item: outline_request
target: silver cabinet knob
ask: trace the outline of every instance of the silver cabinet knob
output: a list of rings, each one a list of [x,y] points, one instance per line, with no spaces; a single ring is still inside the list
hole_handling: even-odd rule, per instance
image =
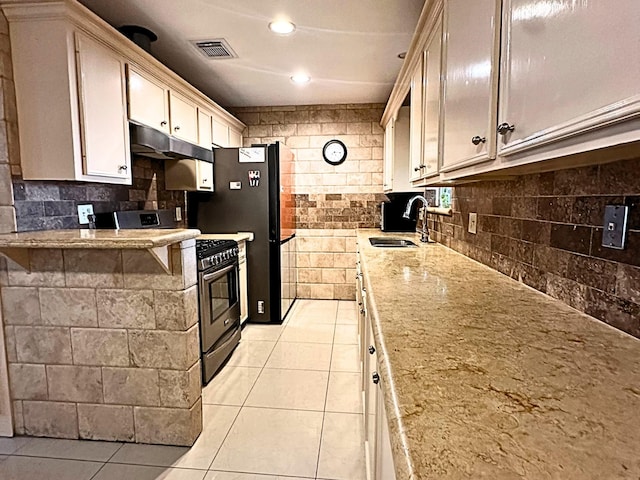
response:
[[[167,121],[164,120],[160,122],[161,127],[162,126],[166,126],[167,125]]]
[[[505,122],[500,124],[497,128],[497,132],[501,135],[505,135],[510,132],[514,131],[515,127],[515,125],[511,125]]]
[[[479,145],[480,143],[484,143],[486,142],[486,138],[485,137],[475,136],[471,140],[474,145]]]
[[[375,371],[372,375],[372,380],[374,384],[378,384],[380,380],[380,377],[378,373],[376,372]]]
[[[118,165],[118,169],[119,173],[121,171],[125,171],[125,173],[128,169],[127,165],[120,165],[119,167]]]
[[[368,348],[368,350],[370,354],[374,354],[375,352],[376,351],[374,346],[372,345],[371,344]]]

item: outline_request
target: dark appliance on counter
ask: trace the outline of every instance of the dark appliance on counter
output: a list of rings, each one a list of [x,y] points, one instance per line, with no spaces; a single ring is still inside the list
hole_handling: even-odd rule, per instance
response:
[[[254,233],[254,239],[247,250],[249,321],[263,323],[281,323],[295,300],[297,288],[295,236],[295,201],[291,188],[292,183],[293,153],[284,145],[278,142],[272,145],[247,148],[223,148],[214,150],[215,165],[214,194],[189,193],[189,227],[200,229],[204,233],[236,233],[240,231],[250,231]]]
[[[238,243],[232,240],[196,240],[196,249],[198,280],[201,348],[202,352],[202,365],[203,383],[207,384],[228,358],[240,341],[241,333],[239,291]]]
[[[238,243],[231,240],[196,240],[196,252],[198,279],[198,295],[202,366],[202,375],[204,384],[208,383],[230,355],[239,342],[241,335],[239,290]],[[107,213],[99,213],[95,215],[96,228],[113,229],[177,228],[178,223],[172,210],[139,210],[135,211],[119,211]]]
[[[386,195],[390,201],[381,203],[381,230],[388,232],[414,232],[416,229],[416,219],[405,219],[403,216],[408,200],[416,193],[390,193]]]

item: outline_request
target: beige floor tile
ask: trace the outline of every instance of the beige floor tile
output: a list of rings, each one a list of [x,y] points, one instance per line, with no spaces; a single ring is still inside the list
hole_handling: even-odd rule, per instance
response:
[[[135,465],[107,464],[102,469],[92,480],[188,480],[202,480],[206,474],[206,471],[202,470],[183,469]]]
[[[351,372],[356,373],[360,372],[360,353],[358,345],[345,345],[337,344],[333,346],[331,365],[331,371]]]
[[[96,474],[103,464],[99,462],[82,461],[58,459],[16,456],[14,455],[0,463],[0,479],[5,480],[89,480]]]
[[[260,367],[264,366],[275,345],[275,342],[267,341],[248,341],[243,339],[228,360],[227,365],[234,366]]]
[[[332,346],[328,344],[300,343],[279,342],[274,349],[266,364],[267,368],[297,369],[329,371]]]
[[[338,307],[336,324],[358,325],[358,316],[357,303],[353,301],[340,301]]]
[[[5,438],[0,438],[0,454],[4,454],[9,455],[13,453],[17,450],[25,445],[34,438],[28,437],[19,437]]]
[[[86,460],[102,462],[108,461],[122,445],[121,443],[111,442],[72,440],[41,438],[34,438],[29,442],[15,452],[16,455],[79,460]]]
[[[291,314],[290,323],[306,322],[323,324],[322,323],[334,324],[336,320],[338,305],[338,301],[332,300],[297,300],[295,307]]]
[[[212,405],[203,405],[203,432],[191,448],[155,445],[125,444],[109,462],[112,463],[133,464],[151,466],[189,468],[206,470],[211,463],[241,408],[237,407]]]
[[[260,373],[261,368],[251,367],[238,367],[227,365],[202,389],[202,398],[203,404],[235,405],[242,406]]]
[[[358,329],[357,325],[347,325],[339,324],[341,325],[336,325],[335,329],[334,344],[341,344],[358,345]]]
[[[228,436],[211,466],[212,470],[235,471],[249,473],[262,473],[276,475],[284,475],[314,477],[318,458],[323,413],[319,412],[269,409],[244,407],[240,413]]]
[[[336,413],[325,413],[318,469],[318,478],[345,480],[364,480],[366,475],[365,468],[363,426],[361,415]]]
[[[282,325],[247,324],[241,334],[243,339],[250,340],[277,341],[283,329]]]
[[[305,370],[273,369],[264,368],[247,399],[245,406],[308,410],[323,411],[325,402],[328,378],[328,372]]]
[[[359,373],[339,372],[331,372],[329,378],[326,407],[326,412],[358,413],[362,413],[361,377]]]
[[[312,477],[301,477],[281,476],[253,474],[231,472],[209,471],[204,480],[306,480],[314,478]]]
[[[319,343],[328,344],[332,344],[335,326],[326,324],[307,324],[301,325],[291,324],[285,328],[280,338],[279,342]]]

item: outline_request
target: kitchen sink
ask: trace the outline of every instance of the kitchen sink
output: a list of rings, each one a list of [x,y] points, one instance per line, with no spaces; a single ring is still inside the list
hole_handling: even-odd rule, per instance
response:
[[[387,237],[369,237],[370,244],[375,247],[393,247],[397,248],[412,247],[418,246],[413,242],[409,240],[399,238]]]

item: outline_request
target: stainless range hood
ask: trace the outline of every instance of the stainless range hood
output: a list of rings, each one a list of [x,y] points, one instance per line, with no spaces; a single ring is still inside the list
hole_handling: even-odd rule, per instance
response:
[[[150,127],[131,122],[129,123],[130,135],[131,152],[137,155],[164,160],[187,159],[194,159],[201,160],[213,163],[213,153],[212,149],[208,149],[173,137]]]

